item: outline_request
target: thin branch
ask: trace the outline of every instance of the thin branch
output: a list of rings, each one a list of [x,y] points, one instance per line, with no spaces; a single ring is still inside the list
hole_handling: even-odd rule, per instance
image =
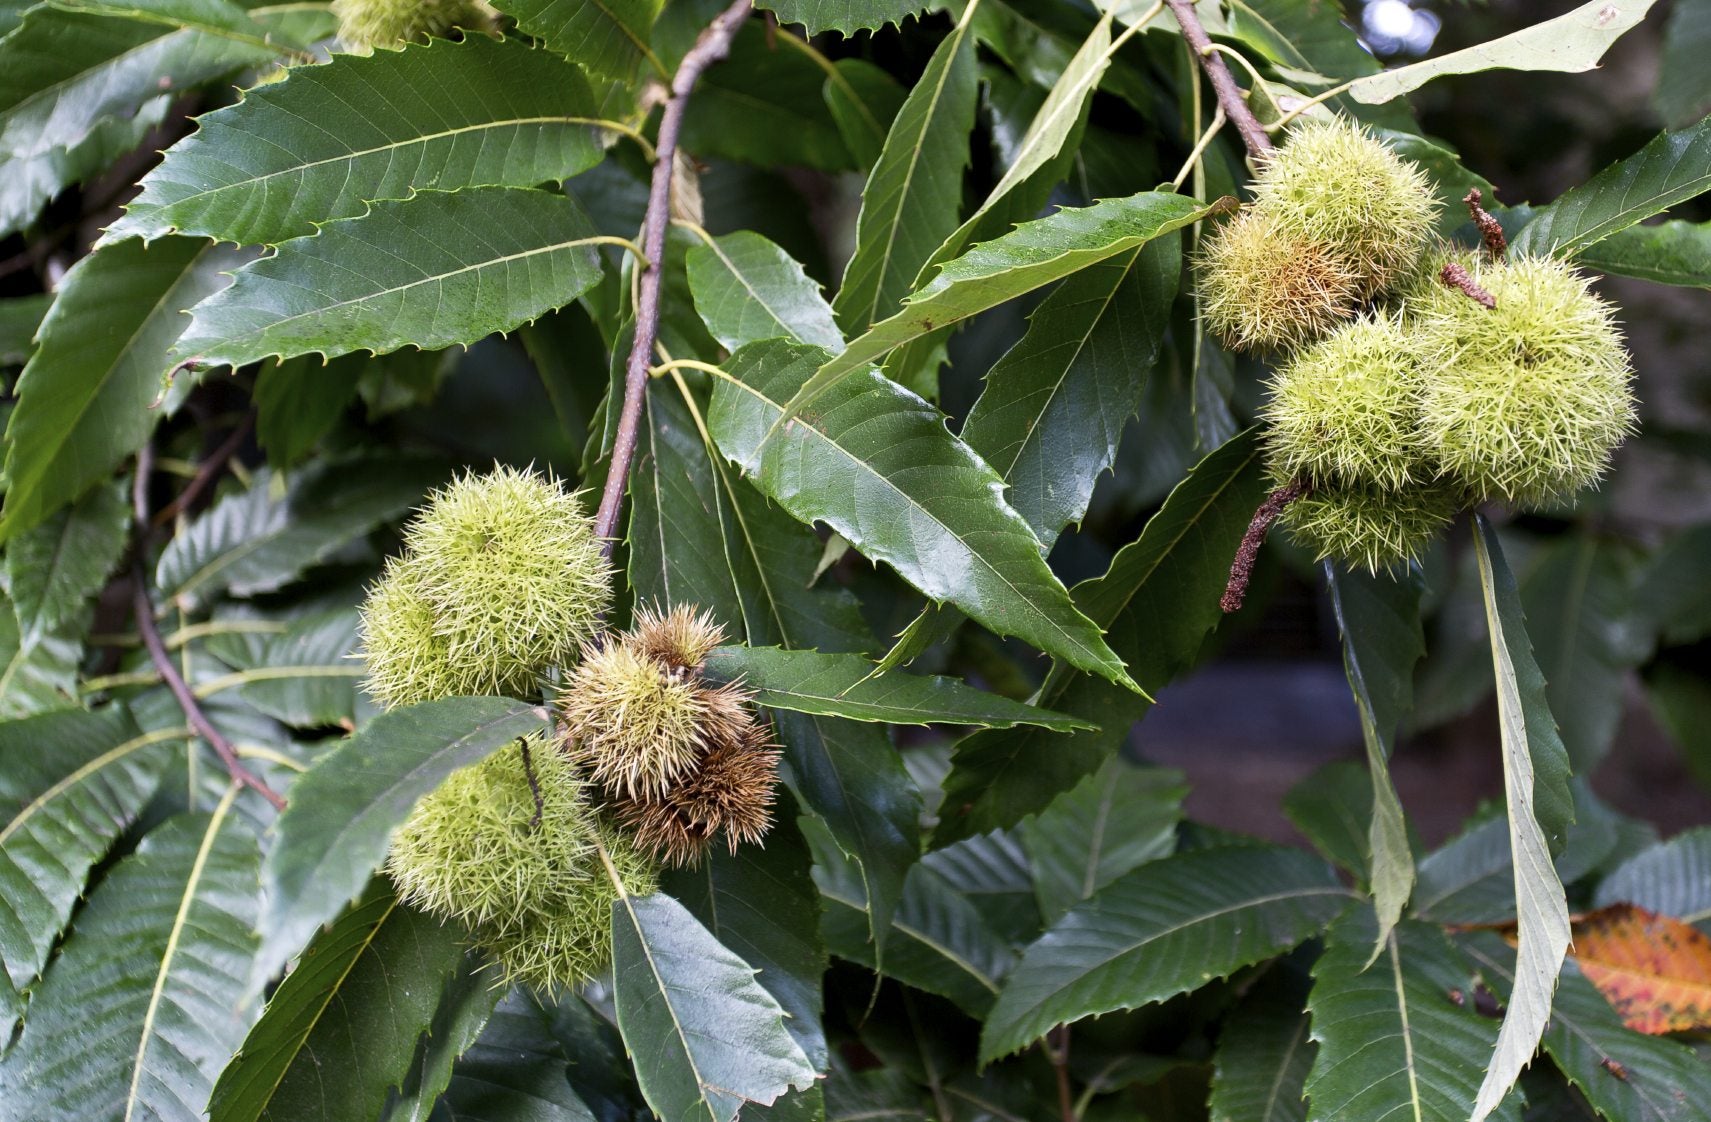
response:
[[[1193,50],[1214,89],[1217,99],[1229,121],[1237,128],[1251,157],[1257,161],[1268,155],[1273,148],[1270,138],[1247,104],[1222,55],[1217,52],[1194,10],[1193,0],[1164,0],[1181,28],[1183,36]]]
[[[1237,551],[1220,605],[1224,613],[1234,613],[1242,606],[1259,550],[1271,526],[1288,505],[1307,494],[1309,487],[1305,482],[1298,480],[1272,491],[1256,511]]]
[[[239,451],[255,423],[255,413],[251,411],[245,415],[230,435],[207,457],[198,466],[195,474],[187,486],[152,518],[151,525],[158,527],[167,524],[180,513],[188,509],[214,481],[230,459]]]
[[[737,0],[709,25],[684,57],[673,79],[660,122],[649,201],[643,229],[642,248],[649,264],[641,274],[636,309],[634,338],[626,369],[625,392],[605,487],[596,517],[596,530],[609,556],[615,545],[627,480],[637,441],[637,433],[661,311],[662,266],[667,232],[671,221],[671,197],[675,160],[681,128],[691,91],[704,70],[727,54],[735,34],[750,12],[750,0]]]
[[[283,809],[286,801],[243,765],[232,745],[207,718],[198,701],[173,662],[156,624],[145,569],[139,560],[133,567],[133,617],[140,636],[153,664],[183,712],[189,726],[212,746],[234,781],[251,787],[277,809]],[[138,456],[133,493],[133,508],[139,544],[150,526],[146,484],[152,468],[152,448],[146,444]]]
[[[1070,1079],[1069,1062],[1070,1029],[1067,1024],[1062,1024],[1051,1030],[1047,1038],[1047,1055],[1055,1071],[1059,1102],[1061,1122],[1077,1122],[1078,1117]]]

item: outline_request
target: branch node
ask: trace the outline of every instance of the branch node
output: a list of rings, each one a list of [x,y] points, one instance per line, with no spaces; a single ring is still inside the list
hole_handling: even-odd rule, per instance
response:
[[[1223,613],[1234,613],[1241,608],[1259,551],[1271,526],[1289,504],[1306,495],[1310,490],[1308,482],[1298,479],[1272,491],[1257,509],[1244,535],[1232,564],[1226,588],[1220,602]]]
[[[1479,230],[1487,250],[1494,259],[1501,259],[1506,255],[1507,244],[1504,232],[1498,220],[1482,207],[1482,192],[1475,186],[1463,199],[1473,221]]]
[[[1227,119],[1237,128],[1252,159],[1258,161],[1269,155],[1274,147],[1267,132],[1254,115],[1220,52],[1215,48],[1194,10],[1194,0],[1164,0],[1181,28],[1183,36],[1212,84],[1218,102],[1223,108]]]
[[[1451,262],[1444,265],[1439,274],[1439,281],[1446,286],[1460,291],[1488,309],[1495,309],[1496,301],[1493,295],[1478,284],[1460,263]]]

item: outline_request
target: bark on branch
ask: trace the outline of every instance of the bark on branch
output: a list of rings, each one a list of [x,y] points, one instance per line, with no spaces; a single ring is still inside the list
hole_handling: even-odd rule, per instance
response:
[[[1251,110],[1221,54],[1212,49],[1211,41],[1195,11],[1193,0],[1164,0],[1178,23],[1184,36],[1210,81],[1219,104],[1223,107],[1226,117],[1237,129],[1251,157],[1258,161],[1270,153],[1274,147],[1268,135]]]

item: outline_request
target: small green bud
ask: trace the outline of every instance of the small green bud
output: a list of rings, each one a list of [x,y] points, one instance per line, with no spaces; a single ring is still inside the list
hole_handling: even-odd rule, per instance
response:
[[[1272,378],[1270,398],[1261,413],[1269,425],[1265,438],[1273,469],[1284,478],[1304,477],[1317,485],[1353,485],[1391,489],[1429,481],[1436,471],[1424,463],[1418,429],[1421,383],[1410,342],[1399,319],[1381,316],[1358,319],[1298,354]]]
[[[593,848],[595,822],[571,763],[551,740],[538,735],[526,740],[528,759],[517,745],[499,750],[477,764],[457,770],[418,803],[394,839],[386,867],[403,899],[436,915],[475,924],[507,924],[526,913],[555,911],[559,901],[582,892],[586,880],[605,876]]]
[[[350,51],[367,54],[377,47],[388,48],[426,41],[430,37],[443,37],[459,28],[475,31],[489,31],[494,27],[496,12],[485,0],[333,0],[331,7],[339,22],[339,39]]]
[[[1296,543],[1314,552],[1317,560],[1332,559],[1352,566],[1360,565],[1375,573],[1417,559],[1441,529],[1445,528],[1462,504],[1455,490],[1443,487],[1409,487],[1394,491],[1358,486],[1315,489],[1293,502],[1282,512],[1281,523]]]
[[[1340,117],[1301,122],[1265,163],[1254,186],[1255,208],[1277,222],[1281,228],[1344,259],[1359,278],[1363,296],[1387,290],[1412,267],[1430,237],[1439,205],[1426,175],[1416,164],[1402,158],[1355,123]]]
[[[1563,497],[1596,482],[1635,422],[1629,358],[1612,307],[1593,294],[1585,277],[1566,264],[1549,258],[1520,257],[1494,262],[1476,256],[1455,259],[1496,304],[1489,308],[1462,290],[1444,285],[1421,285],[1407,306],[1424,380],[1421,409],[1423,442],[1446,476],[1462,485],[1475,499],[1535,504]]]
[[[1197,263],[1202,314],[1208,328],[1236,350],[1294,349],[1327,334],[1353,316],[1362,283],[1361,275],[1343,258],[1325,246],[1286,230],[1275,218],[1251,206],[1204,239]]]

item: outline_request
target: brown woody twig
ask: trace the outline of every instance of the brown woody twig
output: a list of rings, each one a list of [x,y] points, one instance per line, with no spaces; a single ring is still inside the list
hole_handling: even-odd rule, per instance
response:
[[[199,464],[195,474],[187,486],[152,518],[151,525],[158,527],[168,523],[181,512],[187,510],[214,481],[226,464],[240,449],[256,421],[253,410],[244,417],[230,435]]]
[[[704,69],[727,55],[734,36],[750,12],[750,0],[737,0],[707,27],[683,59],[672,80],[659,127],[649,201],[643,226],[642,249],[648,264],[642,267],[635,316],[634,338],[627,365],[624,397],[603,494],[596,516],[596,530],[609,557],[617,540],[619,518],[636,443],[640,415],[659,324],[665,239],[670,222],[674,165],[681,129],[690,94]]]
[[[252,788],[277,809],[283,809],[286,801],[242,764],[230,742],[209,720],[189,686],[174,664],[155,622],[153,605],[148,593],[148,580],[141,562],[133,566],[133,616],[140,636],[154,666],[178,704],[191,728],[212,746],[234,781]],[[139,546],[150,525],[147,497],[147,483],[153,464],[152,447],[145,445],[137,460],[137,476],[133,490],[133,507]]]
[[[1507,244],[1504,232],[1498,220],[1482,207],[1482,192],[1477,188],[1472,188],[1463,201],[1480,233],[1488,251],[1493,259],[1501,259],[1506,255]]]
[[[1257,161],[1268,155],[1273,149],[1272,142],[1242,96],[1242,92],[1221,55],[1213,49],[1211,41],[1195,11],[1193,0],[1164,0],[1180,27],[1185,40],[1194,52],[1213,87],[1218,103],[1223,107],[1226,117],[1237,129],[1251,157]]]
[[[1459,290],[1469,297],[1487,308],[1494,309],[1497,305],[1493,295],[1478,284],[1459,262],[1448,262],[1442,268],[1439,275],[1440,282],[1446,286]]]
[[[1289,504],[1304,496],[1310,489],[1305,481],[1297,480],[1271,492],[1258,508],[1242,540],[1232,564],[1226,588],[1220,603],[1224,613],[1234,613],[1242,606],[1259,550],[1271,526]]]

